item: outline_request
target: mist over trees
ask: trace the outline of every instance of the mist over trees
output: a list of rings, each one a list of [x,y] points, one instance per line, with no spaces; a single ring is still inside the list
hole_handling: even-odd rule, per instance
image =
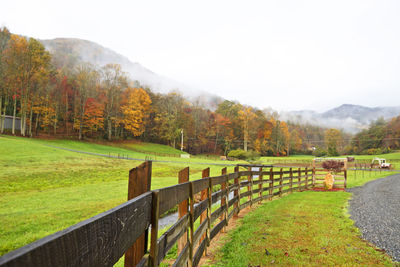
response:
[[[265,111],[233,101],[220,101],[212,111],[197,101],[190,101],[175,91],[167,94],[155,93],[149,88],[142,88],[138,82],[130,80],[118,64],[108,64],[99,68],[90,64],[78,62],[76,58],[56,54],[52,55],[34,38],[27,38],[12,34],[5,28],[0,28],[0,133],[7,132],[24,136],[46,136],[71,137],[79,139],[97,139],[113,141],[132,139],[160,143],[179,148],[183,131],[184,150],[190,153],[210,153],[226,155],[231,151],[237,150],[250,151],[260,155],[283,156],[320,151],[330,155],[345,153],[370,153],[383,152],[399,148],[400,118],[396,118],[389,122],[378,120],[369,129],[359,133],[352,139],[349,135],[337,130],[279,120],[277,114]],[[5,116],[11,116],[13,122],[10,130],[4,128]],[[16,117],[20,118],[20,132],[16,130]]]

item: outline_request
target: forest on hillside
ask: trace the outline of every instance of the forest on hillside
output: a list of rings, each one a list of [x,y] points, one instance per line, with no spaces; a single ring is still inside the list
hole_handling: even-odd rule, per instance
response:
[[[285,156],[298,153],[322,155],[355,154],[365,153],[372,154],[384,153],[400,147],[400,116],[388,121],[380,119],[372,123],[369,128],[353,136],[337,129],[327,129],[320,127],[279,120],[277,114],[268,112],[233,101],[220,101],[213,110],[202,105],[196,101],[190,101],[177,92],[162,94],[153,92],[151,88],[142,88],[138,82],[130,80],[118,64],[109,64],[100,67],[89,64],[62,53],[50,54],[38,40],[10,33],[6,28],[0,28],[0,132],[24,136],[47,136],[70,137],[80,139],[105,139],[111,141],[131,139],[166,144],[179,148],[183,132],[184,150],[192,154],[209,153],[224,155],[236,150],[250,151],[259,155]],[[6,115],[12,117],[12,129],[4,129]],[[20,123],[18,132],[15,127],[16,122]]]

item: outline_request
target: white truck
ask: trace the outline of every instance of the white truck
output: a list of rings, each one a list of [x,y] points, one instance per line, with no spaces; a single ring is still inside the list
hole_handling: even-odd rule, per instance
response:
[[[391,168],[391,164],[386,162],[386,160],[382,158],[374,158],[371,163],[371,167],[374,168],[389,168],[389,169]]]

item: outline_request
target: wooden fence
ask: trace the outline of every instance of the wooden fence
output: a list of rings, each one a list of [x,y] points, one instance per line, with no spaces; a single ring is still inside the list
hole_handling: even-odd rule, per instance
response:
[[[125,266],[158,266],[165,258],[168,252],[179,241],[178,254],[172,266],[197,266],[210,243],[228,224],[230,220],[242,210],[247,207],[265,200],[270,200],[274,197],[280,197],[284,194],[307,189],[313,186],[312,177],[315,170],[304,168],[288,169],[288,170],[258,167],[250,166],[245,170],[239,170],[239,166],[235,167],[235,172],[227,174],[226,168],[222,169],[221,175],[216,177],[209,177],[209,169],[204,170],[202,179],[185,182],[172,186],[151,191],[145,192],[150,189],[151,175],[151,162],[146,162],[131,170],[129,183],[131,188],[127,202],[101,214],[9,253],[0,258],[0,266],[113,266],[125,253]],[[160,236],[158,232],[159,217],[178,205],[182,210],[179,220]],[[181,180],[189,180],[189,169],[186,168],[179,173]]]

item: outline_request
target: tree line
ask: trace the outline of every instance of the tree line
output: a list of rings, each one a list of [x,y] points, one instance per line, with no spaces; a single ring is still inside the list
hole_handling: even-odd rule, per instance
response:
[[[229,151],[240,149],[244,151],[252,150],[261,155],[284,156],[297,153],[310,153],[321,150],[325,151],[329,154],[342,153],[349,149],[349,136],[338,129],[327,129],[310,125],[302,125],[292,122],[279,120],[278,114],[262,110],[233,101],[219,101],[213,109],[207,108],[198,101],[190,101],[177,92],[165,94],[152,92],[151,88],[141,87],[137,81],[130,80],[127,74],[123,72],[120,65],[113,64],[97,67],[87,63],[78,63],[62,54],[50,54],[39,41],[10,33],[6,28],[0,28],[0,133],[7,131],[4,127],[5,116],[12,116],[12,126],[10,133],[25,136],[54,135],[59,136],[72,136],[78,139],[105,139],[110,141],[132,139],[165,144],[179,148],[183,131],[184,150],[190,153],[211,153],[228,155]],[[16,130],[17,117],[19,117],[20,131]],[[352,147],[357,146],[351,141]]]

